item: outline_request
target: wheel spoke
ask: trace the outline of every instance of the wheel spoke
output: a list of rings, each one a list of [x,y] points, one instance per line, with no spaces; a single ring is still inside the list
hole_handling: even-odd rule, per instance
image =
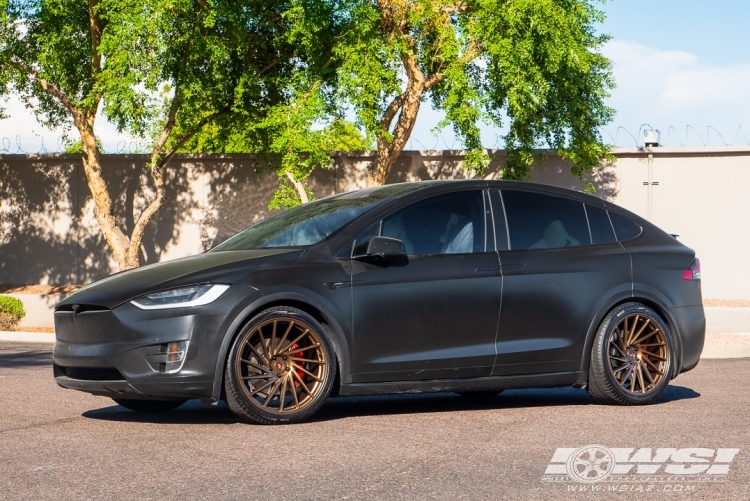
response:
[[[667,359],[665,358],[645,350],[641,350],[648,358],[653,357],[658,359],[662,361],[666,361]]]
[[[271,353],[275,353],[275,342],[277,330],[277,320],[274,320],[273,322],[271,338],[269,345],[269,350]]]
[[[311,392],[302,379],[297,375],[295,371],[292,371],[293,377],[297,379],[299,383],[301,388],[310,396],[312,396]]]
[[[622,357],[627,357],[623,350],[620,349],[615,343],[611,342],[610,345],[618,351]]]
[[[639,340],[641,335],[646,328],[651,323],[651,319],[646,319],[646,320],[634,335],[633,338],[634,340],[628,344],[634,345],[638,342],[636,341]],[[649,337],[650,334],[645,335]],[[653,334],[654,330],[650,333]]]
[[[258,375],[242,376],[243,381],[244,380],[250,380],[267,379],[272,378],[272,376],[266,375]]]
[[[613,374],[616,374],[629,367],[631,365],[626,363],[627,364],[622,365],[613,371]]]
[[[636,315],[636,316],[631,326],[630,332],[628,333],[626,342],[626,346],[630,345],[631,343],[630,342],[633,337],[634,332],[639,319],[640,319],[640,315]]]
[[[308,334],[310,330],[309,329],[305,329],[299,336],[292,341],[291,341],[287,347],[287,351],[285,351],[285,353],[289,353],[288,348],[294,345],[299,341],[306,335]],[[294,353],[301,351],[304,351],[300,348],[296,348],[291,352]]]
[[[284,401],[286,397],[286,390],[288,378],[286,376],[282,378],[283,382],[282,382],[280,391],[279,396],[279,412],[282,412],[284,407]]]
[[[294,324],[294,321],[290,321],[290,322],[285,332],[280,340],[276,346],[280,348],[283,344],[287,337],[291,331]],[[279,353],[275,353],[276,356]]]
[[[650,373],[650,372],[643,359],[641,359],[640,362],[642,373],[645,373],[648,379],[649,379],[649,383],[653,386],[655,382],[653,378]]]
[[[324,381],[322,379],[310,372],[300,365],[293,363],[292,365],[311,377],[315,379],[316,381],[320,382]]]
[[[266,360],[270,363],[272,356],[269,352],[265,339],[262,333],[262,328],[259,327],[257,330],[260,340],[260,345]]]
[[[664,374],[663,371],[649,360],[646,358],[642,358],[641,360],[645,362],[649,365],[661,376],[665,375]]]
[[[320,360],[307,359],[303,358],[295,357],[290,357],[289,359],[293,361],[308,363],[321,364],[325,364],[325,362]]]
[[[623,363],[627,363],[629,361],[626,359],[620,358],[618,357],[610,356],[610,360],[615,360]]]
[[[248,340],[246,344],[255,355],[257,359],[270,366],[270,361],[269,359],[265,359],[263,355],[259,352],[257,350]]]
[[[292,349],[293,350],[288,350],[280,354],[278,356],[289,355],[293,353],[297,353],[307,351],[311,349],[316,348],[321,346],[320,343],[314,343],[309,346],[300,347]]]
[[[634,366],[630,365],[627,372],[621,381],[623,388],[629,377],[630,379],[630,388],[632,392],[633,381],[632,380],[633,367]]]
[[[297,393],[297,388],[294,386],[293,381],[290,381],[291,389],[291,391],[295,405],[295,409],[299,409],[300,405],[300,404]]]
[[[666,343],[662,343],[664,342],[660,343],[642,344],[641,344],[637,346],[638,348],[651,347],[655,347],[666,346]]]
[[[277,380],[273,379],[270,379],[267,383],[262,386],[259,387],[247,394],[251,397],[253,396],[259,392],[262,391],[272,384]]]
[[[268,373],[269,374],[273,372],[267,368],[261,366],[249,360],[245,359],[241,359],[242,362],[262,372]]]
[[[265,409],[273,398],[280,386],[283,379],[279,378],[274,385],[268,393],[266,398],[264,402],[263,401],[263,406]]]

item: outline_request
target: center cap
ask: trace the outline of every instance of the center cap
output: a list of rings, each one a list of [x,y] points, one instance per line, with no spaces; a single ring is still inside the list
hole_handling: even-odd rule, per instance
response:
[[[277,371],[281,371],[283,367],[283,365],[279,362],[275,362],[274,366]]]
[[[628,348],[626,351],[626,355],[630,362],[638,360],[638,354],[636,350],[632,348]]]

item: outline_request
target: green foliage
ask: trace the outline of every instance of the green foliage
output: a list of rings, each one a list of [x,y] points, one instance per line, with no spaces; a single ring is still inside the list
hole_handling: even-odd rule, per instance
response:
[[[604,104],[613,85],[610,63],[599,51],[609,37],[596,33],[595,26],[603,21],[603,14],[595,8],[597,0],[422,0],[385,2],[374,0],[341,0],[339,14],[345,27],[333,53],[337,67],[337,100],[352,107],[368,135],[385,139],[381,146],[392,144],[398,127],[385,120],[387,108],[413,89],[424,89],[420,99],[431,99],[434,108],[445,111],[446,117],[435,129],[451,126],[469,151],[466,166],[482,175],[489,161],[480,141],[479,123],[509,128],[504,140],[511,157],[503,168],[502,176],[507,179],[528,179],[534,148],[551,147],[574,164],[573,173],[584,179],[587,172],[608,155],[609,147],[603,143],[598,128],[612,120],[613,111]]]
[[[64,146],[63,153],[68,154],[83,154],[82,144],[82,140],[72,142],[66,143]],[[103,146],[100,140],[97,137],[97,146],[100,152],[104,152]]]
[[[24,318],[26,314],[22,301],[14,297],[8,296],[0,295],[0,312],[13,317],[17,322]]]

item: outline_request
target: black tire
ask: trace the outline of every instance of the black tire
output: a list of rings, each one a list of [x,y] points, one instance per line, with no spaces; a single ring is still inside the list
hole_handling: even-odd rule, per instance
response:
[[[500,394],[504,390],[486,390],[482,391],[468,391],[454,392],[462,397],[468,398],[481,399],[493,398]]]
[[[128,399],[113,399],[117,404],[132,411],[152,413],[170,411],[180,406],[186,402],[186,400],[150,400]]]
[[[667,388],[675,365],[674,342],[668,326],[654,310],[640,303],[626,303],[615,308],[603,319],[593,342],[587,389],[594,399],[600,403],[620,405],[642,405],[654,403]],[[645,339],[646,343],[639,343],[639,339]],[[641,331],[640,337],[634,335]]]
[[[319,410],[331,392],[336,377],[337,361],[333,346],[326,331],[316,319],[304,311],[292,307],[278,306],[262,311],[245,325],[235,339],[226,361],[224,380],[226,401],[230,409],[243,421],[255,424],[288,424],[303,421]],[[290,341],[296,333],[301,339],[298,351],[290,352],[296,348]],[[284,337],[281,332],[286,326],[295,333]],[[283,328],[273,331],[276,322]]]

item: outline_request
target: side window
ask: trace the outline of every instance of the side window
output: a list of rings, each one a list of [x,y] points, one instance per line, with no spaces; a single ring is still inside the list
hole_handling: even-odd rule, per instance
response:
[[[510,191],[502,190],[502,196],[509,228],[511,250],[556,248],[591,244],[590,236],[583,203],[555,196],[521,191]]]
[[[642,228],[634,223],[623,217],[611,212],[609,213],[618,241],[625,241],[636,237],[641,234]]]
[[[589,204],[585,204],[586,211],[588,219],[593,244],[613,243],[617,241],[614,231],[606,212],[604,209],[593,206]]]
[[[400,210],[383,220],[381,235],[401,240],[405,245],[408,255],[421,255],[475,253],[484,252],[485,244],[484,204],[481,191],[470,191],[438,196],[422,201]]]

